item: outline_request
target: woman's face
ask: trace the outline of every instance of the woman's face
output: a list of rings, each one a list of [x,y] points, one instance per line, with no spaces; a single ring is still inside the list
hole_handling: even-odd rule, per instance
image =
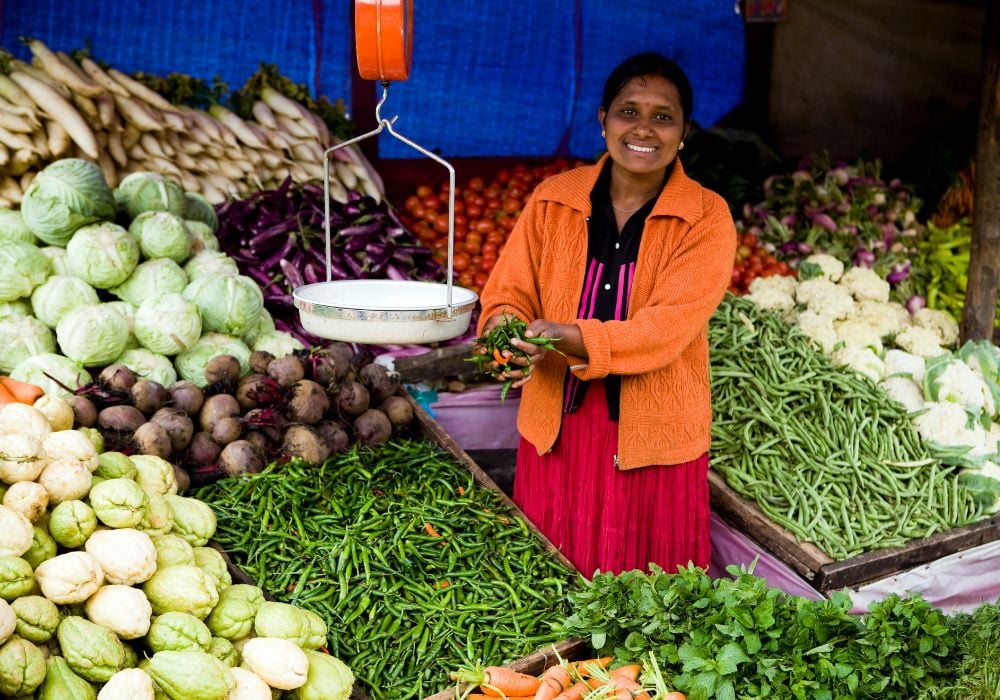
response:
[[[599,117],[606,132],[607,148],[612,159],[617,166],[637,175],[655,173],[663,170],[675,159],[685,132],[685,121],[679,92],[674,84],[663,77],[651,75],[636,77],[629,81],[612,102],[607,112],[599,110]]]

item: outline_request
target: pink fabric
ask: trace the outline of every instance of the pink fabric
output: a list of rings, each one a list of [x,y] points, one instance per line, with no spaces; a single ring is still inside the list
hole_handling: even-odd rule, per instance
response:
[[[526,515],[585,576],[591,577],[596,570],[618,572],[635,568],[644,569],[652,562],[673,573],[677,565],[692,562],[707,569],[710,561],[710,511],[707,479],[708,455],[683,464],[645,467],[624,471],[614,468],[618,424],[608,419],[603,381],[593,381],[578,411],[563,415],[561,433],[552,451],[540,456],[531,444],[522,438],[519,446],[513,499]]]

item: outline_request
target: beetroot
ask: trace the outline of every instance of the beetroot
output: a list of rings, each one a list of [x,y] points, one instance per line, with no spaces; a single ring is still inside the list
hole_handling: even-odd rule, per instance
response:
[[[282,387],[288,387],[297,382],[305,378],[305,368],[301,360],[297,357],[293,355],[287,355],[271,361],[268,365],[266,373]]]
[[[219,355],[210,359],[205,368],[205,379],[207,384],[212,385],[222,383],[230,384],[239,380],[242,369],[238,359],[230,355]]]
[[[266,461],[264,456],[255,445],[245,440],[236,440],[225,447],[219,457],[219,467],[225,476],[235,476],[246,473],[259,473],[266,467]]]
[[[202,431],[194,434],[187,448],[186,455],[188,462],[194,465],[210,465],[216,463],[219,458],[221,450],[221,446],[213,440],[209,433]]]
[[[290,390],[291,397],[287,403],[286,410],[289,419],[293,422],[312,424],[319,422],[329,408],[330,402],[323,387],[314,381],[303,379],[291,385]]]
[[[343,426],[333,421],[322,421],[314,427],[320,438],[332,455],[346,451],[350,445],[350,437]]]
[[[277,405],[284,397],[285,391],[274,379],[262,374],[251,374],[240,380],[235,395],[240,407],[245,411],[260,407],[269,407]]]
[[[229,394],[215,394],[206,400],[199,414],[199,423],[203,431],[211,433],[216,423],[225,418],[240,416],[240,407],[236,398]]]
[[[157,382],[146,379],[140,379],[135,382],[130,391],[132,402],[135,408],[145,415],[149,416],[153,414],[165,404],[169,396],[165,387]]]
[[[191,381],[181,380],[174,383],[169,390],[170,397],[169,402],[172,407],[176,409],[184,412],[190,416],[196,415],[203,405],[205,397],[203,390]]]
[[[83,396],[71,396],[67,400],[73,408],[74,416],[74,427],[93,427],[97,422],[98,415],[97,408],[91,400]]]
[[[355,420],[353,426],[355,436],[359,444],[367,446],[381,444],[388,441],[392,434],[392,426],[386,414],[376,409],[368,409]]]
[[[276,357],[268,351],[258,350],[253,352],[250,357],[249,364],[250,372],[258,374],[266,374],[268,365]]]
[[[384,366],[376,363],[371,363],[361,369],[358,374],[359,380],[368,390],[374,403],[380,403],[397,392],[399,385],[398,380],[392,379]]]
[[[99,375],[99,381],[103,383],[110,389],[117,392],[129,392],[137,380],[135,373],[129,368],[122,364],[113,364],[104,368]]]
[[[380,408],[387,416],[395,432],[397,432],[410,424],[414,418],[414,413],[412,405],[406,398],[399,396],[389,396],[382,404]]]
[[[169,457],[173,450],[170,437],[165,428],[153,422],[146,422],[135,431],[133,437],[139,454],[157,456],[165,459]]]
[[[281,449],[281,454],[288,458],[299,458],[308,463],[318,464],[324,461],[329,455],[329,449],[312,427],[304,425],[292,425],[285,433]]]
[[[237,440],[241,437],[243,427],[241,421],[238,417],[227,417],[217,421],[213,427],[211,434],[213,440],[220,445],[227,445]]]
[[[157,424],[164,428],[170,439],[173,451],[179,451],[185,449],[191,440],[194,432],[194,425],[187,413],[179,409],[167,407],[159,410],[150,418],[150,422]]]
[[[106,407],[97,415],[97,424],[101,429],[127,433],[133,433],[146,423],[146,418],[136,407],[124,405]]]
[[[341,387],[336,398],[336,404],[339,410],[344,414],[351,416],[359,415],[365,412],[369,408],[370,396],[368,390],[361,384],[357,382],[346,382]]]

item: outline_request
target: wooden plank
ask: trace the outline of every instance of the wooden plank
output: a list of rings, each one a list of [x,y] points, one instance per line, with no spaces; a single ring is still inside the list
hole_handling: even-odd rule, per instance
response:
[[[994,332],[994,321],[1000,282],[1000,8],[996,2],[986,2],[983,35],[983,51],[976,151],[976,180],[972,227],[972,238],[967,289],[962,322],[962,340],[992,339]]]
[[[724,477],[715,471],[709,470],[709,484],[712,503],[718,512],[744,533],[752,537],[807,579],[812,580],[820,569],[834,561],[831,557],[811,543],[799,542],[794,534],[776,524],[766,516],[754,502],[741,496],[726,484]]]
[[[543,670],[556,663],[559,658],[572,661],[583,659],[591,655],[588,643],[581,639],[571,638],[538,650],[527,656],[508,664],[506,668],[531,675],[539,675]],[[457,697],[455,688],[453,687],[428,697],[423,700],[453,700]],[[459,695],[464,692],[467,686],[463,683],[458,689]]]
[[[482,378],[475,364],[465,361],[472,353],[473,344],[465,344],[438,348],[415,356],[394,358],[393,369],[399,374],[402,382],[413,383],[429,379],[438,379],[446,377],[456,377],[472,379]]]
[[[904,571],[954,553],[1000,539],[1000,514],[989,519],[936,534],[924,539],[912,541],[903,547],[871,551],[846,560],[826,565],[818,573],[814,584],[821,593],[847,587],[854,587]]]
[[[578,572],[576,568],[524,514],[516,504],[502,491],[488,474],[478,466],[475,462],[411,396],[403,394],[411,404],[424,436],[436,443],[446,450],[461,464],[472,473],[475,480],[479,485],[494,491],[504,503],[518,516],[523,519],[532,533],[541,540],[545,547],[559,561],[571,571]]]

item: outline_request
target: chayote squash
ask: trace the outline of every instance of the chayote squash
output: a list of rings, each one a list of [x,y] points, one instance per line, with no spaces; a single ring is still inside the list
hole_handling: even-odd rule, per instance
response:
[[[223,589],[219,596],[219,602],[205,621],[214,635],[233,641],[239,640],[248,636],[252,630],[257,613],[264,602],[263,592],[258,587],[246,584],[236,584]]]
[[[217,525],[216,516],[209,506],[203,502],[196,499],[177,495],[165,494],[165,498],[173,510],[174,516],[173,532],[181,536],[194,547],[204,547],[215,533]]]
[[[152,606],[154,614],[159,615],[172,611],[189,613],[201,620],[206,618],[219,601],[219,596],[214,580],[207,574],[196,566],[180,565],[167,567],[158,570],[150,579],[143,584],[143,589]]]
[[[7,697],[16,697],[32,693],[43,682],[46,672],[46,667],[44,655],[34,644],[15,635],[0,647],[0,695]]]
[[[10,602],[15,600],[19,597],[28,594],[34,586],[34,576],[31,564],[21,557],[3,554],[0,558],[0,598]]]
[[[177,612],[167,612],[157,617],[153,622],[146,637],[146,643],[154,653],[162,651],[207,651],[212,641],[212,635],[205,623],[199,619],[187,613]]]
[[[348,700],[354,683],[354,677],[352,671],[346,664],[336,657],[307,649],[306,653],[309,663],[309,667],[307,679],[304,685],[289,692],[286,696],[289,700]]]
[[[319,616],[286,603],[268,601],[263,603],[254,621],[254,630],[258,637],[275,637],[289,640],[304,649],[318,649],[326,644],[326,625]]]
[[[71,616],[62,620],[57,631],[58,640],[66,660],[73,671],[88,681],[99,682],[106,682],[117,672],[125,667],[126,659],[125,647],[114,633],[81,617]]]
[[[155,654],[140,666],[149,674],[160,691],[171,700],[224,700],[229,692],[235,687],[235,681],[230,670],[224,663],[207,653],[194,651],[163,651]]]
[[[96,700],[97,694],[93,686],[74,672],[65,659],[59,656],[55,656],[48,659],[46,663],[45,679],[38,692],[37,700]]]
[[[219,551],[211,547],[194,547],[193,552],[196,565],[211,576],[215,580],[218,590],[222,590],[232,584],[232,578],[225,560],[222,556]]]
[[[34,643],[44,643],[49,641],[56,633],[61,617],[57,606],[52,602],[41,596],[32,595],[19,598],[13,602],[11,606],[16,616],[16,630],[18,635]]]

